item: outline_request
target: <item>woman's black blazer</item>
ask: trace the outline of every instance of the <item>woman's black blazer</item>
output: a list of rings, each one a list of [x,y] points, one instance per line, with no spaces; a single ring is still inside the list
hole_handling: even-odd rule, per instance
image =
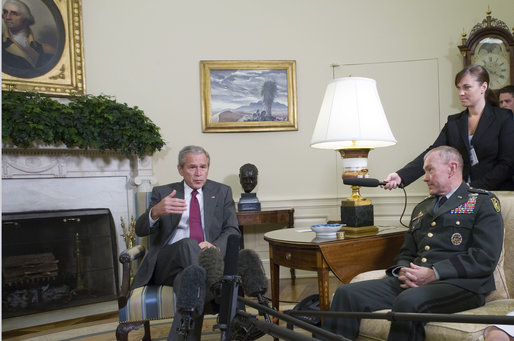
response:
[[[488,103],[485,107],[474,134],[471,140],[471,144],[475,151],[479,162],[472,166],[470,161],[468,135],[468,108],[460,113],[448,116],[448,120],[433,144],[411,162],[397,172],[400,176],[405,186],[411,183],[424,174],[423,167],[423,157],[429,150],[442,145],[447,145],[456,148],[462,156],[464,161],[463,172],[463,179],[467,182],[469,177],[471,187],[489,190],[514,190],[514,119],[511,111],[493,106]]]

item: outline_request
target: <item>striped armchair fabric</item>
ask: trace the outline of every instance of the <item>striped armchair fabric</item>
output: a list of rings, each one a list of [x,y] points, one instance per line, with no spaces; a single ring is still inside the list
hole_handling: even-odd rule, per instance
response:
[[[128,333],[144,326],[145,330],[145,334],[143,340],[151,340],[149,320],[169,319],[174,316],[175,298],[172,287],[168,286],[164,286],[150,285],[130,290],[132,263],[138,259],[142,259],[145,253],[145,248],[141,245],[139,245],[121,252],[119,259],[122,264],[122,283],[120,293],[118,298],[119,316],[119,324],[116,331],[116,339],[120,341],[124,341],[128,340]]]
[[[129,322],[136,322],[140,321],[172,318],[174,315],[173,307],[175,302],[174,301],[173,288],[168,286],[145,286],[131,290],[127,304],[119,309],[119,319],[120,323]]]

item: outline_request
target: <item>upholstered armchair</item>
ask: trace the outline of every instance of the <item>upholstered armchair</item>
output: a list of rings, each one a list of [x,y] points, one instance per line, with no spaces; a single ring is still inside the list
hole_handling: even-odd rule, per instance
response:
[[[150,285],[130,290],[130,284],[132,276],[132,263],[137,260],[142,259],[145,253],[145,248],[141,244],[124,251],[120,254],[119,259],[122,265],[122,280],[121,289],[118,297],[119,317],[119,324],[116,330],[116,339],[119,341],[124,341],[128,340],[128,332],[144,327],[145,332],[143,340],[147,341],[151,340],[150,329],[150,320],[169,319],[174,317],[175,296],[173,293],[173,288],[169,286]]]
[[[494,192],[500,200],[501,204],[505,230],[504,247],[498,264],[494,273],[496,290],[488,294],[486,298],[486,304],[481,307],[461,312],[457,314],[488,315],[505,315],[509,312],[514,310],[514,278],[514,236],[514,192],[505,192]],[[425,341],[467,341],[483,340],[483,330],[488,326],[483,324],[463,323],[435,322],[430,322],[425,325],[426,337]],[[360,334],[357,340],[387,340],[390,322],[386,320],[370,319],[362,319],[360,329]],[[385,270],[374,270],[359,274],[350,281],[355,282],[366,280],[380,278],[385,276]]]

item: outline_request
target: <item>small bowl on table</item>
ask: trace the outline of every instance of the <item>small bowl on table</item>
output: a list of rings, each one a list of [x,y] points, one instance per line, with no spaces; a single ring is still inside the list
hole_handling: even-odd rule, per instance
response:
[[[311,226],[311,230],[315,232],[317,238],[336,238],[337,236],[337,232],[341,230],[342,224],[319,224],[317,225],[313,225]]]

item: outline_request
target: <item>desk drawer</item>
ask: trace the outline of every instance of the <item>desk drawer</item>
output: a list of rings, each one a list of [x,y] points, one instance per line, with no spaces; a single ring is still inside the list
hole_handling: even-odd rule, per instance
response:
[[[321,254],[318,249],[301,249],[289,247],[273,246],[271,249],[271,254],[272,260],[275,264],[296,269],[317,271],[322,265]]]

